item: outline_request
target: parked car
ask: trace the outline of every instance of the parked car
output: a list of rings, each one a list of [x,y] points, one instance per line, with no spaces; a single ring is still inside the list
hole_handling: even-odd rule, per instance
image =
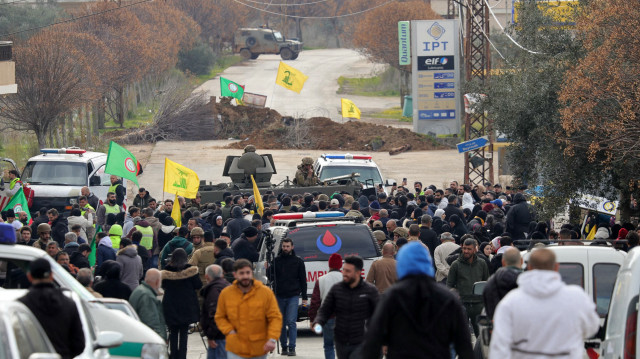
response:
[[[0,344],[0,358],[5,358],[10,359],[14,358],[45,359],[60,359],[60,355],[56,353],[56,351],[39,322],[28,308],[23,304],[5,296],[7,291],[0,289]]]
[[[582,245],[561,246],[551,245],[546,247],[556,254],[556,260],[559,265],[559,272],[564,282],[582,287],[591,296],[595,303],[597,312],[601,319],[601,326],[603,326],[608,313],[616,278],[627,254],[623,251],[617,250],[611,247]],[[480,333],[476,349],[476,353],[484,358],[488,358],[492,327],[491,321],[482,314],[478,319]],[[597,352],[600,352],[601,338],[592,338],[585,341],[585,348],[591,348]],[[522,251],[523,263],[523,269],[526,269],[527,264],[531,251]],[[474,291],[482,293],[483,282],[479,282],[474,285]]]
[[[602,346],[602,356],[605,358],[635,358],[640,342],[638,322],[638,309],[640,293],[640,250],[637,246],[629,252],[618,274],[614,288],[608,315],[604,340]]]

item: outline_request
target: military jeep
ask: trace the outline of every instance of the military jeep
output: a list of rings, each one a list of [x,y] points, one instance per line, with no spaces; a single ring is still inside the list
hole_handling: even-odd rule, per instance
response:
[[[257,59],[260,54],[279,54],[283,60],[295,60],[302,50],[302,42],[295,40],[286,40],[280,32],[269,28],[264,27],[262,28],[241,28],[236,31],[234,38],[234,52],[239,54],[246,59]]]

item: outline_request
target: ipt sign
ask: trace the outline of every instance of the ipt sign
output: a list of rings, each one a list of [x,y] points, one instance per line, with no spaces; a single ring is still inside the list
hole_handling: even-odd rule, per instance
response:
[[[413,123],[414,131],[420,133],[433,133],[437,135],[443,135],[458,134],[460,127],[460,118],[462,105],[460,99],[460,48],[458,34],[458,22],[454,20],[417,20],[411,22],[412,58],[412,89],[414,119]]]

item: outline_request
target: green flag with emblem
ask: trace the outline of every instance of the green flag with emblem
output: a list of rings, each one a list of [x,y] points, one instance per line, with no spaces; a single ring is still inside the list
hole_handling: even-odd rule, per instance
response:
[[[105,173],[122,177],[131,180],[139,187],[137,176],[140,172],[141,166],[135,157],[128,150],[112,141],[110,143],[105,169]]]
[[[242,100],[244,93],[244,88],[240,85],[228,79],[221,77],[220,78],[221,97],[232,97],[237,99]]]

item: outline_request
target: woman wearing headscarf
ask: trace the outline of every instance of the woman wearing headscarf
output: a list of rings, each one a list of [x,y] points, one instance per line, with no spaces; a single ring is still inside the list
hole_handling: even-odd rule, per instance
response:
[[[212,231],[214,235],[214,238],[219,238],[223,230],[224,225],[222,216],[216,216],[216,217],[212,227]]]
[[[196,294],[196,290],[200,289],[203,285],[200,279],[198,268],[189,264],[187,254],[185,250],[181,248],[177,248],[172,253],[169,262],[162,271],[162,287],[165,293],[162,304],[166,323],[169,329],[170,359],[186,359],[187,353],[187,340],[189,325],[199,320],[199,304]]]

